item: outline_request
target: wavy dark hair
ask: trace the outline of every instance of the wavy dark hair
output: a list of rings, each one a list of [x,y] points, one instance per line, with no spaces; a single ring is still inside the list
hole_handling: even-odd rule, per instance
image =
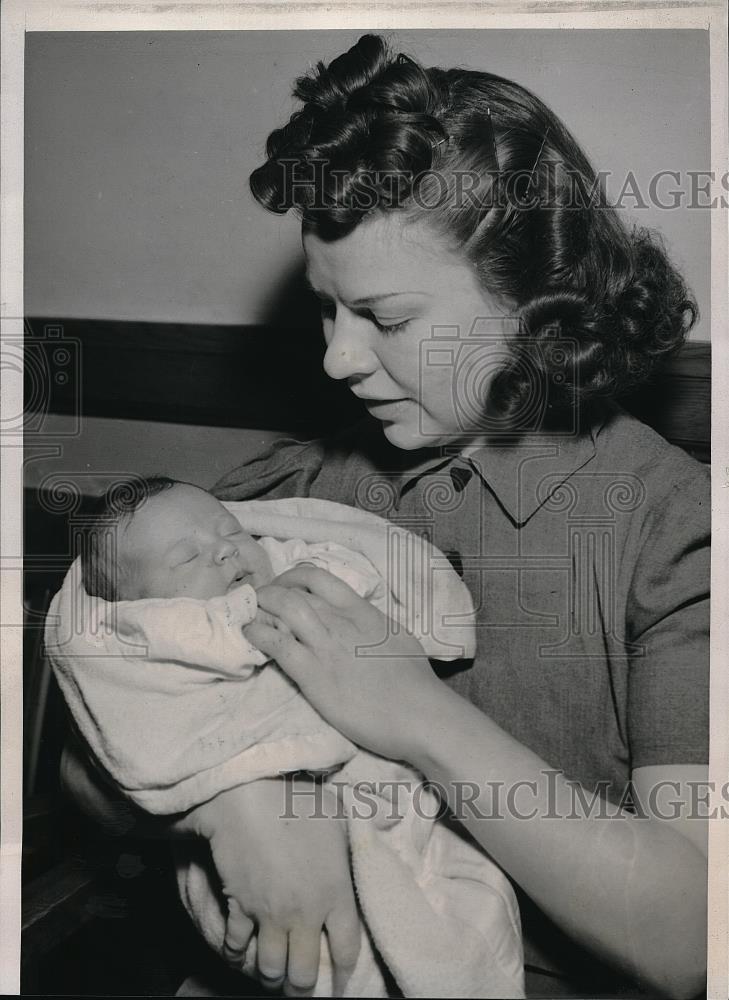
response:
[[[681,345],[697,317],[697,304],[654,233],[638,226],[629,231],[607,200],[602,184],[576,141],[550,108],[524,87],[493,74],[457,69],[425,68],[404,54],[394,54],[381,36],[365,35],[348,51],[297,80],[293,95],[303,103],[284,126],[269,134],[266,161],[249,178],[253,195],[267,209],[280,214],[294,208],[301,214],[304,227],[328,242],[345,236],[373,212],[398,211],[425,219],[452,249],[462,253],[476,270],[484,288],[512,306],[519,330],[511,345],[513,359],[491,384],[489,404],[503,417],[521,412],[537,388],[545,392],[556,412],[605,397],[617,397],[648,379],[658,363]],[[545,349],[557,337],[568,352]]]

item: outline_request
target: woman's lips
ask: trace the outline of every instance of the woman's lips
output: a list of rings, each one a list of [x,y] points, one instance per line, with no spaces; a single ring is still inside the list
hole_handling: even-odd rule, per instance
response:
[[[390,415],[396,415],[410,400],[407,398],[392,399],[388,400],[360,397],[368,410],[375,416],[382,419],[386,419]]]

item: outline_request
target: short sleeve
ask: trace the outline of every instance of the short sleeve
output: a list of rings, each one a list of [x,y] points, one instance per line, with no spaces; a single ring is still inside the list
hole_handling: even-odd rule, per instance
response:
[[[710,481],[707,469],[694,462],[661,495],[659,503],[654,501],[644,523],[627,608],[629,637],[638,648],[631,659],[628,684],[628,732],[632,768],[665,764],[699,764],[708,762],[709,712]]]
[[[309,496],[314,482],[322,470],[326,448],[322,440],[303,442],[291,439],[279,439],[260,456],[236,468],[219,480],[212,491],[217,498],[224,501],[244,501],[258,499],[276,499],[294,496],[305,497]]]
[[[262,499],[282,499],[292,497],[315,497],[351,504],[355,504],[357,484],[362,474],[383,467],[382,445],[385,440],[378,423],[370,417],[351,426],[341,429],[331,437],[304,442],[290,439],[280,439],[258,457],[231,471],[213,487],[213,494],[223,501],[242,501]]]

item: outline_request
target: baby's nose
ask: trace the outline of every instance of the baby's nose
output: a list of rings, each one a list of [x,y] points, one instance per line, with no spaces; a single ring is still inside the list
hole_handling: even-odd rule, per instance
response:
[[[216,562],[220,564],[233,557],[237,554],[237,547],[231,542],[227,541],[218,546],[215,556]]]

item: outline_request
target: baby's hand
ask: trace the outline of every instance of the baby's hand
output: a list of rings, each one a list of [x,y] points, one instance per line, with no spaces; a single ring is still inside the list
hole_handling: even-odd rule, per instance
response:
[[[311,990],[318,979],[321,932],[326,931],[337,978],[349,974],[357,961],[361,936],[361,924],[352,887],[344,820],[334,818],[337,804],[331,792],[320,786],[315,789],[319,798],[296,796],[296,818],[283,818],[286,808],[284,779],[269,779],[234,788],[195,810],[196,830],[210,841],[213,857],[229,906],[225,945],[225,958],[240,969],[253,932],[258,929],[258,972],[267,985],[297,992]],[[299,791],[314,791],[311,781],[299,786]],[[341,994],[335,980],[334,996]]]

